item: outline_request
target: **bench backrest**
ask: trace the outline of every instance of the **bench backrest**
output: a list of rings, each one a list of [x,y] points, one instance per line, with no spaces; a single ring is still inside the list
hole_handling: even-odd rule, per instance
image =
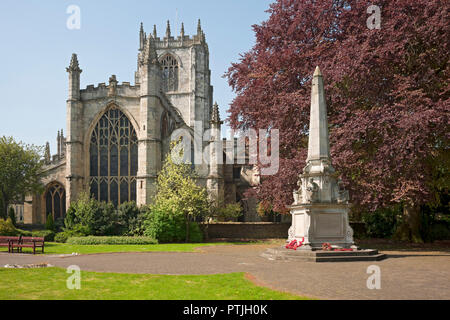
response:
[[[44,237],[22,237],[22,242],[44,242]]]
[[[16,241],[18,241],[20,237],[4,236],[0,236],[0,243],[6,243],[13,240]]]
[[[9,238],[11,237],[1,236],[0,237],[0,243],[6,243],[10,241]]]

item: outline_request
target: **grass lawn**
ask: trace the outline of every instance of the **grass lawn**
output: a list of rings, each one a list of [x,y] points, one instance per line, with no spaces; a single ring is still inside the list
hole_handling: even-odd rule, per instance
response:
[[[74,253],[83,254],[101,253],[132,252],[194,252],[196,247],[197,248],[205,246],[218,245],[242,244],[243,245],[249,243],[235,243],[237,242],[229,243],[225,242],[217,243],[193,243],[171,244],[136,245],[71,245],[63,243],[47,243],[46,241],[44,250],[45,254],[70,254]],[[32,249],[28,248],[23,248],[23,253],[32,252]],[[0,252],[9,250],[3,247],[0,248]],[[37,248],[37,253],[41,252],[41,250]]]
[[[220,300],[302,300],[307,298],[285,293],[254,285],[251,281],[246,279],[244,273],[219,274],[215,275],[182,275],[178,276],[164,275],[122,274],[89,272],[81,271],[81,290],[69,290],[66,286],[66,282],[69,276],[65,269],[52,267],[53,268],[23,269],[0,269],[0,300],[30,299],[49,300],[113,300],[117,299],[136,300],[201,300],[205,299]]]

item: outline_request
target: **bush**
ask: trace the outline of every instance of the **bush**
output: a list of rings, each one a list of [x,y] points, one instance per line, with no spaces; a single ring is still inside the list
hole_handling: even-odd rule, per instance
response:
[[[15,227],[11,219],[12,218],[7,218],[6,220],[0,219],[0,235],[3,236],[16,236],[18,235],[18,231]]]
[[[58,243],[66,243],[70,235],[68,232],[60,232],[56,234],[54,238],[54,241]]]
[[[62,217],[58,218],[54,221],[54,230],[55,232],[59,232],[63,231],[64,227],[64,218],[60,218]]]
[[[134,236],[143,235],[143,225],[144,215],[134,202],[129,202],[123,203],[116,209],[112,203],[100,202],[94,199],[89,198],[89,194],[83,193],[77,202],[71,204],[67,211],[64,222],[65,226],[64,231],[73,230],[78,230],[82,229],[82,235],[105,236],[123,236],[121,235]]]
[[[53,231],[49,230],[39,230],[35,231],[32,231],[32,236],[35,237],[43,237],[45,241],[49,241],[50,242],[54,241],[55,234]]]
[[[75,226],[76,225],[80,224],[80,218],[77,216],[76,211],[77,203],[75,202],[76,203],[71,203],[71,204],[67,210],[66,213],[64,220],[64,228],[68,230],[71,229],[73,229]]]
[[[436,223],[438,224],[434,224],[431,228],[431,234],[432,240],[450,240],[450,229],[446,223]]]
[[[119,232],[118,220],[116,211],[112,203],[99,202],[94,199],[91,199],[87,193],[83,193],[77,202],[71,204],[71,205],[67,211],[64,223],[65,223],[66,230],[73,230],[77,228],[84,228],[84,232],[90,235],[117,235]]]
[[[144,231],[143,226],[143,221],[145,217],[143,213],[137,206],[135,202],[126,202],[121,204],[117,209],[117,221],[119,234],[125,236],[142,236]]]
[[[392,208],[387,208],[379,209],[373,212],[366,212],[362,214],[362,220],[366,225],[366,230],[367,236],[377,238],[387,238],[391,237],[394,233],[398,224],[399,217],[401,216],[401,207],[394,207]]]
[[[86,227],[78,224],[73,227],[75,228],[71,230],[67,230],[67,229],[62,232],[60,232],[55,235],[55,240],[53,241],[60,243],[66,243],[69,238],[74,237],[85,237],[89,235],[89,228]]]
[[[80,237],[89,236],[91,231],[91,230],[89,227],[81,225],[82,224],[78,224],[74,226],[73,229],[64,229],[64,232],[68,234],[70,238],[71,237]]]
[[[10,207],[8,212],[8,216],[11,220],[14,226],[16,226],[16,219],[15,212],[13,207]]]
[[[233,220],[242,216],[242,208],[240,204],[238,203],[231,203],[224,206],[222,205],[215,207],[211,210],[211,214],[212,218],[216,219],[219,221],[226,221]]]
[[[186,226],[184,217],[182,215],[174,213],[170,210],[165,210],[159,206],[155,206],[150,208],[147,214],[147,218],[144,223],[145,230],[143,235],[156,239],[161,242],[178,242],[185,241],[186,232],[184,227]]]
[[[45,227],[47,231],[48,230],[54,231],[55,228],[54,221],[52,213],[49,213],[47,217],[46,223]]]
[[[190,228],[190,242],[197,243],[203,242],[204,236],[203,232],[200,227],[198,223],[192,222],[191,221]]]
[[[154,239],[149,237],[123,237],[117,236],[103,237],[89,236],[87,237],[70,237],[67,241],[68,244],[75,245],[141,245],[156,244],[159,242]]]
[[[147,209],[149,210],[146,215],[146,219],[144,223],[145,230],[143,235],[159,240],[157,241],[165,243],[180,242],[185,242],[186,238],[186,220],[184,216],[173,212],[169,206],[162,208],[159,206],[154,206]],[[189,242],[203,242],[203,233],[198,224],[194,222],[190,222],[189,229]]]
[[[32,237],[32,232],[30,231],[19,229],[17,229],[17,236],[22,235],[20,236],[27,237]]]

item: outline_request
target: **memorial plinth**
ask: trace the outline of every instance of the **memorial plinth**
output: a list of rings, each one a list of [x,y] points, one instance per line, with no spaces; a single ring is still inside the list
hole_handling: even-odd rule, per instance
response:
[[[344,187],[332,165],[328,130],[327,109],[324,90],[323,78],[318,66],[314,74],[312,84],[310,119],[308,146],[308,154],[305,167],[299,176],[298,187],[293,193],[294,202],[290,207],[290,212],[292,216],[292,224],[289,230],[287,243],[291,243],[295,240],[302,245],[294,250],[283,248],[268,249],[262,256],[271,259],[305,259],[309,261],[347,261],[354,260],[363,261],[379,260],[385,257],[374,250],[358,250],[354,243],[353,236],[353,231],[349,224],[348,213],[350,208],[348,191]],[[322,250],[323,244],[329,244],[331,251]]]

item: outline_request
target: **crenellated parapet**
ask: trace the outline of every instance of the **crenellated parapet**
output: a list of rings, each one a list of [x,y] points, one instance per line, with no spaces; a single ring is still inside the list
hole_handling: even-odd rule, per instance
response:
[[[190,47],[196,45],[200,45],[204,46],[208,48],[206,41],[205,34],[201,27],[200,19],[197,27],[197,34],[193,35],[185,35],[184,23],[181,24],[181,30],[179,36],[172,36],[171,29],[169,20],[167,23],[166,32],[164,37],[158,37],[156,26],[154,24],[153,32],[147,35],[143,30],[143,27],[141,23],[140,36],[140,55],[144,51],[145,45],[148,41],[152,41],[155,49],[180,48]]]
[[[120,84],[115,84],[111,83],[108,85],[105,83],[99,83],[97,86],[93,85],[89,85],[84,89],[80,90],[81,96],[81,100],[85,101],[88,100],[98,99],[105,98],[112,95],[112,92],[114,96],[131,97],[135,97],[135,98],[139,97],[140,85],[131,85],[130,82],[123,82]]]

